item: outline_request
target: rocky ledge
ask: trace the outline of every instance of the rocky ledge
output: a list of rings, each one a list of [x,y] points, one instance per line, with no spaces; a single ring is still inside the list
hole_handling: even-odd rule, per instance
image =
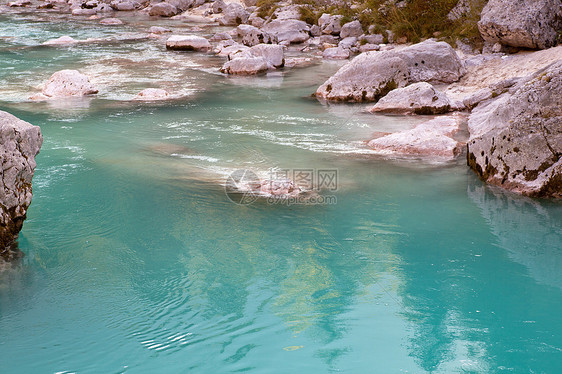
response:
[[[562,61],[558,61],[545,69],[524,80],[492,102],[484,106],[478,106],[471,114],[468,125],[471,137],[468,143],[467,163],[486,182],[529,196],[540,197],[562,197]]]
[[[35,156],[39,153],[43,140],[39,126],[34,126],[6,112],[0,111],[0,160],[1,164],[0,197],[0,253],[2,257],[8,258],[12,255],[10,250],[18,236],[26,216],[27,211],[32,199],[32,179],[36,165]]]

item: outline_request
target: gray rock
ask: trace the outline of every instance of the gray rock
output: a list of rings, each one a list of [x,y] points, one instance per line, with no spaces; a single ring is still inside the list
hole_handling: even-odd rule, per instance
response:
[[[152,16],[171,17],[175,15],[180,13],[180,10],[173,5],[165,2],[161,2],[152,6],[149,11],[149,15]]]
[[[122,25],[123,23],[120,19],[116,18],[105,18],[100,21],[100,24],[105,25]]]
[[[275,36],[257,28],[257,27],[249,25],[240,25],[237,29],[238,36],[242,38],[242,42],[243,44],[251,47],[260,44],[272,44],[277,42],[277,38]]]
[[[338,43],[339,48],[340,47],[346,49],[350,49],[356,45],[357,43],[357,38],[355,37],[347,37],[343,39]]]
[[[310,34],[315,37],[322,35],[322,32],[319,26],[317,25],[312,25],[310,29]]]
[[[222,13],[226,8],[227,5],[226,4],[223,0],[216,0],[213,2],[212,9],[213,13],[218,14],[218,13]]]
[[[464,120],[462,116],[451,115],[437,118],[423,123],[411,129],[383,136],[369,141],[368,146],[379,154],[395,156],[418,156],[448,160],[456,159],[462,152],[463,144],[452,137],[459,131],[460,127]]]
[[[224,64],[221,69],[222,73],[233,74],[252,75],[261,73],[264,71],[262,61],[265,61],[266,65],[266,70],[279,68],[283,66],[285,62],[284,55],[284,49],[282,45],[261,44],[241,50],[233,51],[229,56],[230,61]],[[233,63],[234,60],[246,60]]]
[[[422,81],[439,82],[454,82],[462,76],[464,69],[459,58],[451,46],[444,42],[437,42],[428,40],[397,51],[371,52],[363,53],[344,66],[332,77],[317,90],[316,95],[329,100],[350,101],[376,101],[393,89],[404,87],[408,84]]]
[[[323,51],[322,57],[325,59],[331,59],[335,60],[342,59],[347,59],[350,57],[350,53],[349,49],[340,47],[334,47],[332,48],[328,48]]]
[[[219,20],[219,24],[224,25],[234,26],[242,24],[247,23],[250,15],[240,4],[236,3],[229,3],[223,11],[223,17]]]
[[[0,162],[1,166],[0,191],[0,254],[8,247],[11,247],[17,238],[27,214],[27,210],[32,202],[32,180],[36,165],[35,156],[39,153],[43,140],[40,128],[21,120],[6,112],[0,111]]]
[[[556,45],[562,26],[562,2],[558,0],[490,0],[484,8],[478,26],[480,33],[485,40],[492,43],[499,42],[508,46],[542,49]]]
[[[248,57],[244,58],[236,58],[227,62],[221,69],[221,72],[228,74],[239,75],[255,75],[267,72],[268,68],[267,61],[262,57]]]
[[[215,42],[225,40],[231,40],[232,38],[233,37],[228,34],[230,33],[224,32],[220,32],[215,34],[208,40]]]
[[[324,99],[338,101],[353,101],[357,102],[366,101],[376,101],[385,95],[393,89],[406,86],[409,80],[409,73],[407,63],[392,51],[390,52],[366,52],[358,56],[341,68],[321,86],[316,90],[316,96]]]
[[[166,90],[154,88],[149,88],[142,90],[135,98],[135,100],[153,101],[160,100],[164,100],[169,98],[169,94]]]
[[[562,197],[562,98],[562,61],[558,61],[542,71],[514,86],[511,91],[502,95],[494,101],[478,106],[472,113],[469,119],[468,127],[471,137],[468,144],[467,163],[484,181],[521,194],[540,197]]]
[[[262,27],[262,30],[276,37],[279,43],[283,42],[292,43],[300,43],[310,39],[309,28],[305,22],[298,20],[275,20],[269,23],[268,23]]]
[[[358,37],[362,35],[363,33],[362,27],[360,22],[356,20],[355,21],[349,22],[345,24],[341,27],[340,36],[343,40],[343,38],[352,37]]]
[[[63,70],[54,73],[46,82],[42,91],[42,94],[50,98],[66,97],[71,96],[82,96],[96,94],[98,91],[90,82],[87,76],[75,70]]]
[[[451,103],[446,94],[435,89],[431,84],[424,82],[418,82],[410,85],[404,88],[399,88],[391,91],[385,96],[378,101],[376,105],[369,109],[370,112],[378,112],[402,114],[441,114],[451,111]]]
[[[171,32],[171,30],[163,27],[155,26],[151,26],[148,31],[149,33],[158,34],[162,34]]]
[[[325,13],[318,19],[318,24],[320,27],[322,33],[326,34],[339,35],[341,28],[341,21],[344,17],[340,15],[332,15]]]
[[[301,13],[300,12],[300,5],[289,5],[287,6],[283,6],[276,9],[273,14],[273,18],[280,20],[285,20],[289,19],[300,20]]]
[[[367,43],[367,44],[362,45],[358,48],[361,53],[371,51],[376,51],[380,50],[380,46],[377,44],[371,44]]]
[[[367,43],[372,44],[382,44],[384,43],[384,39],[383,35],[379,34],[375,34],[371,35],[364,35],[359,38],[359,40],[365,40]]]
[[[167,39],[166,44],[167,49],[175,50],[196,51],[201,51],[206,52],[213,48],[212,47],[208,40],[202,37],[193,35],[174,35]]]
[[[464,72],[464,68],[460,59],[452,47],[447,42],[437,42],[433,40],[426,40],[426,41],[410,46],[396,52],[408,64],[410,75],[410,82],[421,82],[419,81],[450,83],[454,82],[460,79]]]
[[[114,10],[121,11],[131,11],[135,10],[135,4],[131,1],[112,1],[110,5]]]

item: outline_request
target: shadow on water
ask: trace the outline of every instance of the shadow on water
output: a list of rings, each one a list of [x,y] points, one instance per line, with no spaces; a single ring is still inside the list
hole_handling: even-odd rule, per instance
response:
[[[562,358],[562,337],[551,332],[562,329],[562,323],[558,317],[562,311],[561,297],[562,233],[562,206],[557,202],[537,201],[485,186],[473,176],[468,177],[467,196],[477,211],[468,207],[450,209],[446,196],[432,208],[439,213],[426,215],[434,229],[418,232],[396,247],[396,252],[403,260],[400,273],[404,281],[399,291],[404,303],[404,314],[413,324],[414,332],[409,345],[410,352],[420,367],[429,372],[473,371],[478,372],[513,371],[556,372],[560,361],[552,357]],[[405,226],[415,225],[411,217],[402,217],[401,224]]]

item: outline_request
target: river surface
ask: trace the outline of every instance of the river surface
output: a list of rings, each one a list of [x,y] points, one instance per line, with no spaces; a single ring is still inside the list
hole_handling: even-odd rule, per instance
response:
[[[362,105],[324,105],[309,96],[340,65],[326,62],[250,78],[226,77],[216,72],[225,59],[206,54],[166,52],[161,40],[138,34],[152,24],[130,16],[124,26],[102,26],[88,19],[68,23],[62,16],[0,15],[0,108],[42,128],[44,139],[33,183],[34,197],[18,244],[25,257],[0,271],[0,345],[2,373],[460,373],[558,373],[562,371],[562,204],[552,201],[527,199],[486,186],[466,167],[463,158],[453,163],[392,159],[372,155],[363,143],[376,133],[407,129],[424,119],[366,114]],[[337,176],[337,183],[325,185],[319,196],[330,197],[321,204],[276,204],[261,199],[250,204],[234,204],[224,192],[226,176],[238,169],[250,169],[262,178],[269,173],[309,172],[318,184],[325,175]],[[80,69],[101,89],[96,98],[34,102],[27,100],[53,72],[67,68]],[[148,87],[166,88],[177,98],[156,104],[132,101],[137,92]],[[102,40],[68,47],[44,47],[40,43],[64,35]],[[193,25],[162,20],[178,32],[189,32]],[[204,28],[196,33],[208,36],[221,28]]]

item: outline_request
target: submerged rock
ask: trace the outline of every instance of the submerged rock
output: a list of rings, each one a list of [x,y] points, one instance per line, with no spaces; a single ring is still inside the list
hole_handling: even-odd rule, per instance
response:
[[[525,80],[513,88],[511,92],[506,93],[486,105],[479,105],[472,113],[469,119],[469,130],[471,137],[468,143],[467,163],[484,181],[524,195],[543,197],[562,197],[562,61],[558,61],[542,71]]]
[[[48,98],[64,97],[69,96],[84,96],[94,94],[96,94],[98,91],[90,82],[87,76],[75,70],[63,70],[54,73],[45,84],[41,93]]]
[[[208,40],[202,37],[193,35],[172,35],[166,42],[166,48],[173,50],[198,51],[209,51],[212,47]]]
[[[54,39],[49,40],[43,43],[43,45],[57,46],[62,45],[72,45],[80,42],[77,40],[69,36],[61,36],[60,38]]]
[[[463,145],[452,137],[458,132],[463,121],[463,117],[455,115],[448,116],[439,117],[421,124],[412,129],[383,136],[369,141],[368,146],[372,149],[383,155],[412,156],[418,156],[451,160],[461,154]]]
[[[35,157],[39,152],[43,141],[40,128],[21,120],[6,112],[0,111],[0,159],[2,175],[0,179],[0,254],[16,240],[24,222],[32,197],[32,180],[36,166]]]
[[[160,100],[164,100],[169,98],[169,94],[166,90],[154,88],[149,88],[142,90],[135,98],[135,100],[144,100],[149,101]]]
[[[376,105],[372,107],[369,111],[374,112],[378,112],[404,114],[442,114],[450,111],[452,106],[450,101],[446,94],[435,89],[431,84],[424,82],[418,82],[403,88],[399,88],[392,91],[378,101]]]
[[[490,0],[484,8],[481,15],[481,19],[478,23],[479,32],[486,41],[493,43],[499,42],[508,46],[538,49],[544,49],[556,45],[562,29],[562,2],[558,0]]]
[[[100,21],[100,24],[105,25],[122,25],[123,23],[124,22],[117,18],[105,18]]]
[[[149,28],[148,32],[154,34],[162,34],[171,32],[171,30],[167,28],[157,26],[153,26]]]

